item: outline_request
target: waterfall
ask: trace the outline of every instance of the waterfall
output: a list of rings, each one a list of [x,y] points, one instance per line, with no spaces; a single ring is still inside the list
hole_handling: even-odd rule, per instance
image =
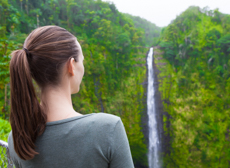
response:
[[[159,136],[157,126],[157,117],[155,103],[154,94],[155,96],[154,78],[153,59],[153,48],[150,48],[147,58],[148,74],[148,80],[147,99],[147,107],[148,121],[149,135],[149,139],[148,158],[149,168],[159,168],[161,167],[159,155],[160,145],[159,140]]]

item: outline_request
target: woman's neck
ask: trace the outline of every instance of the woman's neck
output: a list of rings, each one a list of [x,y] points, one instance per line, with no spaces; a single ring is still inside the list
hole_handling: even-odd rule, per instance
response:
[[[65,87],[54,87],[56,88],[51,87],[47,87],[44,89],[43,89],[41,94],[42,96],[42,101],[41,106],[42,104],[45,108],[47,116],[47,122],[55,121],[64,119],[80,115],[82,114],[76,112],[73,108],[72,104],[71,93],[70,88],[67,86],[63,86]]]

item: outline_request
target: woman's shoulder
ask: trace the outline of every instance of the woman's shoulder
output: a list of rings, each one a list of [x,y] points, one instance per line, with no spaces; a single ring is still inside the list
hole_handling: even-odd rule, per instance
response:
[[[110,145],[114,143],[113,140],[114,136],[115,138],[117,137],[116,135],[118,131],[118,134],[121,133],[122,129],[123,129],[123,125],[120,117],[116,116],[112,114],[104,113],[97,113],[93,115],[92,115],[91,119],[87,121],[87,125],[86,123],[87,128],[85,127],[83,128],[86,128],[87,132],[91,132],[91,134],[88,134],[98,140],[98,142],[102,143],[105,148],[106,145],[104,144]]]
[[[99,112],[100,113],[95,113],[94,117],[103,121],[107,121],[116,122],[120,120],[120,117],[112,114]]]
[[[109,125],[116,125],[121,119],[120,117],[112,114],[105,113],[99,112],[101,113],[95,113],[95,115],[93,115],[93,121],[98,122],[96,123],[102,126]]]

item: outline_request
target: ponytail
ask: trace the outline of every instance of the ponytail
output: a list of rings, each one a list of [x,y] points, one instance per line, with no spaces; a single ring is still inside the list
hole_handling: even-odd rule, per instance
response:
[[[46,115],[38,100],[36,96],[35,90],[32,82],[32,78],[30,68],[27,57],[26,50],[17,50],[12,53],[12,58],[10,62],[10,77],[11,95],[10,99],[11,103],[10,124],[11,122],[12,131],[14,146],[15,151],[21,159],[26,160],[32,159],[38,152],[35,151],[35,141],[37,137],[43,133],[45,129],[46,119]]]

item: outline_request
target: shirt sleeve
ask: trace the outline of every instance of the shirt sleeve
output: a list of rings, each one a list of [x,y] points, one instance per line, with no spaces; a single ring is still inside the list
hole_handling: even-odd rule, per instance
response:
[[[116,124],[114,129],[112,138],[111,143],[111,153],[110,168],[134,168],[134,166],[132,158],[128,140],[123,123],[122,122],[120,118],[119,120]]]

